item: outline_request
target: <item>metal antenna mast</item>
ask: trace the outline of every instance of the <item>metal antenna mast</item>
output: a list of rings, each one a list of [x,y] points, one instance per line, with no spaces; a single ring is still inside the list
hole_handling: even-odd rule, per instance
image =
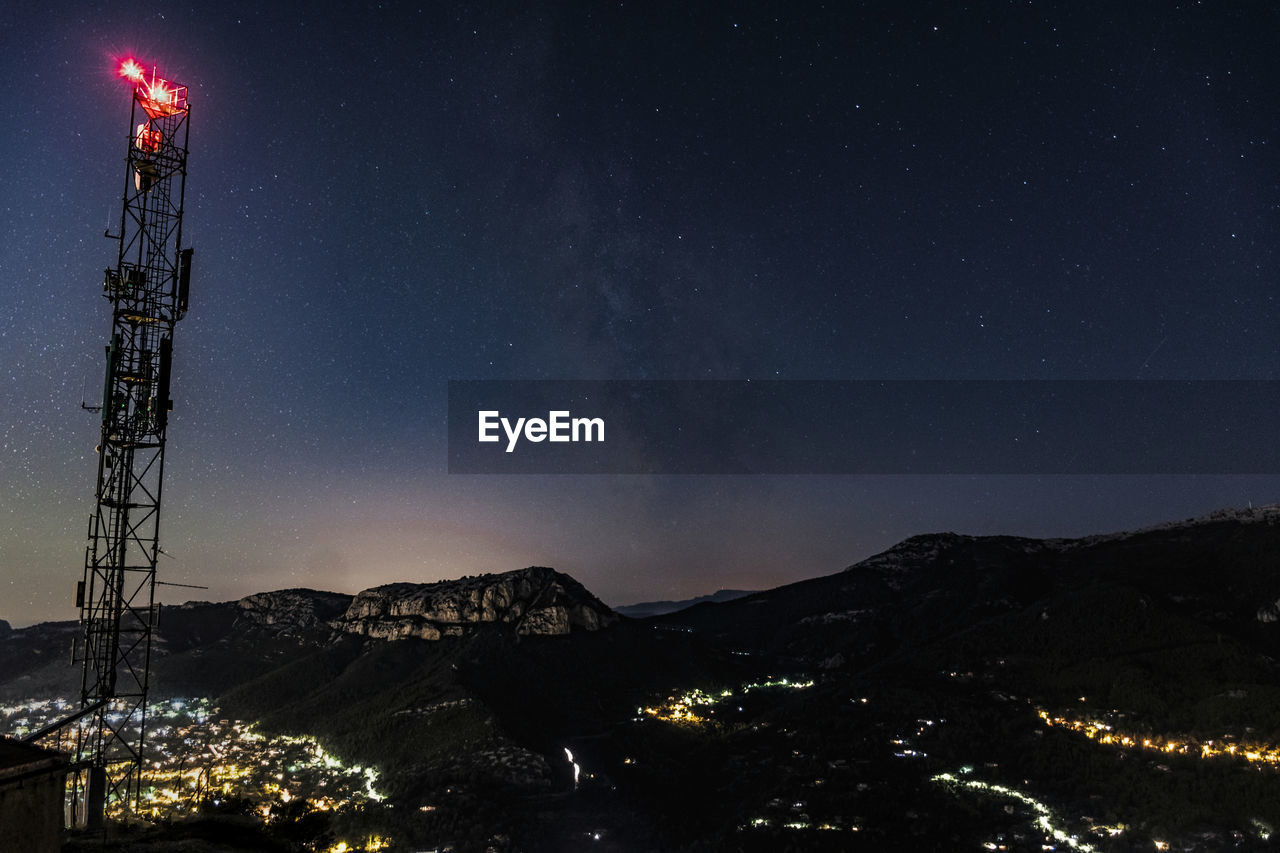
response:
[[[126,60],[119,72],[133,84],[122,211],[118,235],[106,235],[119,242],[116,266],[105,271],[104,294],[111,304],[112,326],[103,386],[95,511],[90,518],[83,578],[76,589],[82,633],[77,659],[82,665],[81,707],[92,722],[78,730],[74,802],[80,810],[76,820],[89,828],[101,827],[108,803],[130,808],[140,795],[152,633],[156,615],[155,592],[165,440],[169,410],[173,330],[187,310],[192,249],[182,249],[182,220],[189,137],[187,89],[144,71],[134,60]]]

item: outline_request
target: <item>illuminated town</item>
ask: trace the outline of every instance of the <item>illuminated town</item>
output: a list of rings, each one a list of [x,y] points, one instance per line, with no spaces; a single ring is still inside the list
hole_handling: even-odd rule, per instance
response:
[[[133,816],[155,821],[182,817],[211,806],[215,809],[233,801],[244,805],[247,810],[268,821],[288,804],[303,811],[338,811],[383,800],[375,785],[378,775],[374,768],[345,764],[310,736],[263,735],[253,724],[220,716],[219,709],[206,700],[189,698],[161,701],[148,706],[148,738],[139,811]],[[33,700],[0,707],[0,730],[19,738],[75,711],[78,706],[61,698],[49,700]],[[339,841],[325,853],[382,850],[390,841],[374,835],[358,842]],[[74,749],[76,726],[69,726],[40,743],[69,753]],[[122,802],[108,802],[108,814],[117,819],[125,816]]]
[[[251,722],[231,719],[208,699],[169,699],[148,706],[148,749],[139,810],[130,817],[159,823],[222,808],[256,816],[268,827],[289,815],[324,812],[340,821],[384,800],[375,768],[345,763],[312,736],[270,735]],[[737,833],[760,840],[807,837],[840,845],[841,834],[873,839],[879,831],[867,811],[877,795],[876,773],[858,776],[857,763],[874,768],[875,757],[858,760],[849,743],[834,753],[790,713],[778,717],[778,709],[808,707],[809,698],[791,704],[789,695],[815,688],[815,678],[790,676],[672,691],[664,699],[634,708],[637,731],[661,732],[698,742],[743,736],[738,748],[761,751],[779,783],[754,789],[730,824]],[[948,717],[892,714],[889,718],[870,716],[864,732],[884,726],[872,739],[885,746],[882,759],[894,765],[921,767],[923,783],[961,802],[1009,816],[976,840],[981,850],[1023,850],[1030,841],[1041,849],[1093,853],[1135,844],[1161,849],[1183,849],[1188,838],[1153,832],[1139,817],[1099,813],[1021,777],[1005,774],[1004,763],[949,764],[946,733],[963,724]],[[1054,711],[1029,703],[1017,714],[1025,721],[1080,737],[1103,747],[1149,754],[1156,771],[1168,770],[1156,761],[1239,760],[1240,766],[1268,772],[1280,766],[1280,747],[1242,734],[1213,737],[1152,733],[1119,713],[1082,709]],[[6,734],[21,738],[78,709],[66,698],[0,705],[0,724]],[[337,832],[306,846],[317,853],[355,853],[400,849],[386,832]],[[576,748],[562,750],[574,778],[568,792],[590,789],[596,797],[612,783],[588,750],[585,768]],[[1236,842],[1265,843],[1272,835],[1271,825],[1256,817],[1228,834]],[[876,714],[877,701],[855,693],[840,700],[855,715]],[[43,744],[70,752],[77,732],[74,725],[44,739]],[[647,751],[619,755],[622,767],[644,767]],[[126,818],[122,804],[112,801],[107,806],[111,817]],[[444,814],[434,800],[417,811],[424,815]]]
[[[816,683],[812,680],[792,680],[788,678],[771,679],[745,684],[735,690],[725,689],[710,692],[695,688],[676,695],[670,695],[659,705],[640,708],[637,712],[641,717],[648,717],[675,724],[696,726],[717,722],[713,717],[716,712],[716,707],[737,697],[742,697],[753,691],[771,689],[787,689],[800,690],[810,688]]]
[[[1238,757],[1250,763],[1275,767],[1280,765],[1280,746],[1239,740],[1229,735],[1218,738],[1203,740],[1187,735],[1163,735],[1148,733],[1126,732],[1103,720],[1093,719],[1080,715],[1052,714],[1044,709],[1037,709],[1038,716],[1047,725],[1081,733],[1099,744],[1118,748],[1139,749],[1158,753],[1208,759]]]

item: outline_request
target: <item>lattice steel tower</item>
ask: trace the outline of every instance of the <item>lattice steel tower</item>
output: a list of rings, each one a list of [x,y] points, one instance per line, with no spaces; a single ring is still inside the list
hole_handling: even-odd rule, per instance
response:
[[[131,59],[120,70],[133,84],[122,211],[119,231],[117,265],[105,271],[104,294],[111,304],[112,326],[103,386],[95,511],[90,519],[83,579],[76,590],[82,633],[76,656],[82,664],[81,706],[91,724],[79,728],[73,800],[80,811],[75,820],[93,829],[101,825],[107,804],[132,807],[140,794],[152,634],[156,616],[155,589],[160,526],[162,480],[168,415],[174,327],[187,310],[192,249],[182,249],[182,220],[190,122],[185,88],[145,72]]]

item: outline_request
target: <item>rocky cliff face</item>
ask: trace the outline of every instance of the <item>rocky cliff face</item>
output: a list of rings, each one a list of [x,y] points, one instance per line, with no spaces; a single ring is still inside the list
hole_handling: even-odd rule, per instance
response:
[[[533,567],[510,572],[428,584],[397,583],[365,590],[354,598],[344,614],[330,624],[340,631],[387,639],[414,637],[433,640],[446,636],[459,636],[482,624],[504,624],[512,626],[518,635],[562,635],[576,629],[594,631],[612,624],[619,617],[573,578],[546,567]]]
[[[291,629],[311,629],[325,626],[329,621],[343,614],[353,598],[348,595],[304,589],[288,589],[250,595],[236,602],[239,619],[252,624],[285,632]]]

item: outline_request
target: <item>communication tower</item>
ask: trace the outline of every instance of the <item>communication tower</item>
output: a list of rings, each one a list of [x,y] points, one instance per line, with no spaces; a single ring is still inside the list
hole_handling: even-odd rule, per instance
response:
[[[89,521],[83,580],[76,586],[81,628],[75,659],[82,665],[81,712],[91,723],[78,728],[73,796],[77,822],[94,829],[101,826],[108,803],[132,807],[140,796],[152,635],[156,619],[155,589],[160,527],[163,467],[170,399],[174,326],[187,311],[192,251],[182,247],[182,223],[189,136],[188,90],[126,59],[119,73],[133,84],[122,209],[118,233],[106,235],[119,243],[115,268],[105,269],[104,295],[110,303],[112,323],[101,402],[101,436],[97,451],[96,507]]]

